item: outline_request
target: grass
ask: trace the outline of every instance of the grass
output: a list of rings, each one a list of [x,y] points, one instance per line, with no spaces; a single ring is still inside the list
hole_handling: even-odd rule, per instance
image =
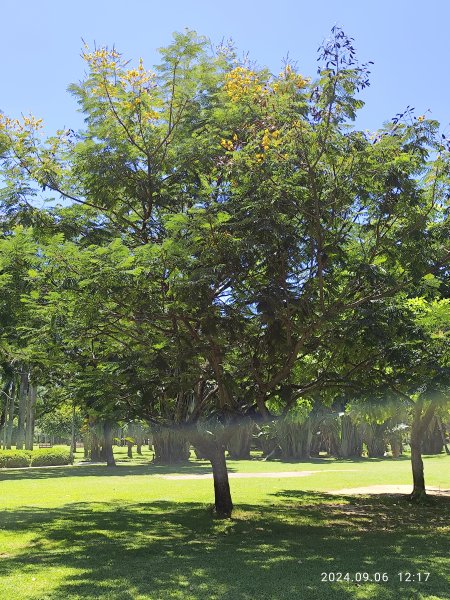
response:
[[[329,496],[327,490],[375,484],[410,483],[410,467],[408,459],[344,461],[321,459],[300,463],[229,461],[230,472],[315,471],[312,476],[287,479],[231,479],[231,485],[236,509],[233,519],[222,523],[211,518],[212,484],[210,480],[166,480],[160,476],[172,473],[203,473],[211,471],[205,460],[169,468],[148,464],[149,454],[132,460],[126,459],[126,449],[119,449],[117,469],[92,466],[0,471],[0,600],[120,599],[125,600],[207,600],[374,599],[448,599],[450,586],[449,544],[450,524],[450,498],[434,498],[429,506],[414,507],[401,496],[359,497]],[[442,455],[424,459],[428,485],[450,488],[450,458]],[[388,583],[321,582],[323,572],[347,572],[388,573]],[[430,572],[428,582],[399,582],[398,572]]]

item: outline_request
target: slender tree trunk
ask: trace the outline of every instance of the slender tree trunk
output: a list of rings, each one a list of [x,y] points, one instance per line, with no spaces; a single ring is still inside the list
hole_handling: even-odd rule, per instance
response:
[[[209,460],[212,466],[214,485],[214,493],[215,499],[214,506],[216,515],[220,518],[230,518],[233,508],[226,461],[225,454],[226,443],[222,440],[215,436],[207,435],[198,432],[190,433],[191,439],[194,445],[205,458]]]
[[[223,518],[230,518],[232,513],[233,507],[225,455],[225,448],[217,443],[209,458],[212,466],[214,483],[215,505],[215,511],[218,517]]]
[[[438,425],[442,440],[443,446],[444,444],[445,451],[447,455],[450,455],[450,451],[446,441],[442,420],[438,417],[437,419]]]
[[[26,417],[25,440],[25,450],[33,450],[35,422],[36,403],[37,389],[36,385],[32,383],[29,383],[28,391],[27,406]]]
[[[436,408],[432,403],[425,412],[423,412],[424,400],[418,400],[415,407],[414,416],[411,432],[411,462],[413,478],[413,490],[409,498],[415,502],[421,502],[427,498],[424,474],[424,467],[422,457],[422,451],[423,437],[434,415]]]
[[[6,426],[6,432],[5,441],[6,449],[11,449],[12,445],[12,437],[14,417],[15,401],[16,385],[13,379],[13,381],[10,388],[9,395],[10,396],[9,409],[7,417],[8,418]]]
[[[104,448],[103,446],[104,454],[104,458],[106,461],[108,467],[115,467],[116,464],[113,452],[113,424],[109,421],[105,421],[103,425],[104,441]]]
[[[26,417],[27,399],[29,383],[28,372],[24,371],[20,374],[19,395],[18,422],[17,432],[16,449],[18,450],[22,450],[24,445],[25,437],[25,425]]]
[[[72,461],[73,459],[73,454],[76,454],[77,450],[76,443],[75,426],[76,412],[75,406],[73,403],[72,410],[72,414],[71,435],[71,447]]]

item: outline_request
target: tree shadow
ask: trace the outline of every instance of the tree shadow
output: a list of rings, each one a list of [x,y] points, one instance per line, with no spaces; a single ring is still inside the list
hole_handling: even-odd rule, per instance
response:
[[[273,495],[275,503],[260,506],[244,505],[237,506],[236,517],[227,521],[215,521],[202,504],[164,502],[125,504],[120,502],[67,504],[56,509],[31,507],[0,513],[0,524],[4,532],[16,538],[25,533],[31,540],[17,555],[0,557],[0,577],[22,575],[42,577],[66,568],[65,575],[46,591],[45,598],[53,600],[62,598],[123,600],[180,598],[246,600],[256,598],[264,600],[379,598],[383,600],[394,597],[408,598],[418,591],[444,597],[449,587],[444,568],[448,541],[446,529],[450,514],[450,503],[439,497],[434,509],[410,510],[411,506],[390,499],[333,497],[323,493],[284,490]],[[337,572],[387,572],[390,580],[382,584],[361,584],[341,582],[324,582],[322,573]],[[401,572],[433,571],[431,582],[401,584],[396,575]],[[42,596],[29,596],[35,600]]]
[[[142,475],[199,474],[205,474],[212,473],[211,464],[207,461],[196,461],[196,463],[182,463],[171,465],[165,465],[153,463],[141,464],[119,464],[115,467],[108,467],[104,464],[80,464],[63,467],[32,468],[22,469],[0,469],[0,481],[13,480],[30,479],[37,480],[42,479],[72,477],[112,476],[117,477],[136,475]],[[228,467],[229,472],[237,471],[232,467]]]

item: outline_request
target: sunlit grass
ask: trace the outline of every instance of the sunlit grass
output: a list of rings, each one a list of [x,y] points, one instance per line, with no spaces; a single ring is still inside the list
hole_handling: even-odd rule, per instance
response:
[[[164,474],[210,472],[208,463],[200,461],[173,467],[122,463],[115,469],[96,466],[0,471],[0,600],[120,599],[131,600],[184,599],[274,600],[295,599],[333,599],[448,598],[450,572],[448,556],[450,527],[450,499],[437,497],[429,507],[413,507],[402,497],[359,498],[325,495],[324,490],[384,483],[410,483],[409,461],[388,459],[381,461],[316,461],[297,463],[250,461],[230,461],[230,472],[315,471],[311,476],[285,479],[231,479],[231,485],[236,508],[233,520],[218,522],[211,517],[212,484],[210,480],[166,480]],[[386,572],[390,579],[384,583],[321,582],[321,572]],[[450,458],[443,456],[425,458],[428,485],[450,487]],[[400,583],[397,573],[403,571],[431,573],[427,582]]]

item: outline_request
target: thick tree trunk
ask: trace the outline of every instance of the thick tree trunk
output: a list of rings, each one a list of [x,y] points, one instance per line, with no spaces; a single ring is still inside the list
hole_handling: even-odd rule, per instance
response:
[[[172,430],[168,428],[161,427],[153,432],[153,444],[155,455],[154,461],[161,464],[174,464],[188,461],[190,452],[189,453],[190,446],[184,434],[179,430]]]
[[[383,458],[386,450],[386,443],[385,439],[386,431],[386,423],[367,423],[363,429],[363,439],[367,446],[368,454],[368,458]]]
[[[230,488],[224,448],[216,445],[209,458],[213,471],[215,502],[215,511],[218,517],[223,518],[230,518],[232,513],[233,507]]]
[[[340,425],[341,429],[340,434],[340,458],[360,458],[362,453],[362,438],[358,427],[352,422],[351,417],[347,415],[343,415],[340,419]]]
[[[283,459],[291,460],[292,459],[309,459],[310,455],[312,439],[311,425],[311,421],[308,417],[303,423],[290,422],[287,418],[276,422],[275,427],[278,445],[280,446]]]
[[[233,433],[228,441],[227,448],[230,458],[234,460],[245,459],[250,459],[250,453],[254,424],[251,420],[241,422],[233,427]]]
[[[424,432],[422,446],[422,454],[440,454],[443,449],[443,441],[438,420],[435,416],[431,421],[430,425]]]
[[[22,450],[24,445],[25,437],[26,407],[27,409],[27,399],[29,383],[29,379],[28,372],[24,371],[20,373],[19,394],[18,421],[17,433],[16,448],[18,450]]]
[[[103,425],[104,442],[103,449],[103,454],[106,461],[108,467],[115,467],[116,464],[113,452],[113,424],[109,421],[105,421]]]
[[[98,437],[95,431],[92,430],[91,433],[90,453],[90,457],[92,462],[96,462],[100,460],[101,457],[99,441]]]
[[[35,384],[31,383],[29,385],[27,403],[26,419],[25,440],[25,450],[33,450],[34,435],[36,406],[37,388]]]
[[[133,446],[133,442],[127,441],[127,455],[129,459],[133,458],[133,451],[132,453]]]

